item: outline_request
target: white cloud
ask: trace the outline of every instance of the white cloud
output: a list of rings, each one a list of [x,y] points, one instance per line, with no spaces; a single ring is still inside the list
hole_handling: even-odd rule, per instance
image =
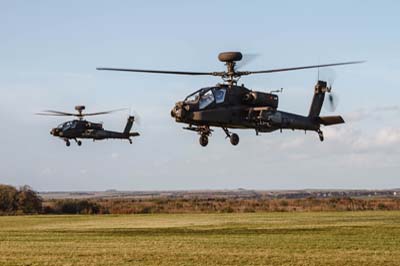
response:
[[[400,152],[400,128],[382,128],[373,134],[368,136],[362,136],[356,140],[353,144],[353,146],[356,150],[366,152]]]
[[[81,175],[86,175],[88,172],[88,170],[86,169],[82,169],[79,171]]]
[[[400,106],[396,105],[392,105],[390,106],[380,106],[375,108],[374,111],[383,112],[393,112],[400,111]]]
[[[398,105],[388,105],[386,106],[378,106],[371,108],[360,108],[344,115],[346,121],[349,122],[358,122],[362,120],[370,119],[381,120],[381,115],[384,113],[393,113],[400,112],[400,106]]]
[[[49,176],[49,175],[53,174],[53,172],[51,168],[47,167],[48,168],[44,168],[41,172],[41,175]]]
[[[111,158],[114,159],[118,159],[120,155],[119,154],[119,153],[114,152],[111,154]]]
[[[400,143],[400,129],[392,128],[386,128],[379,131],[376,137],[376,144],[380,145],[381,146],[396,145]]]

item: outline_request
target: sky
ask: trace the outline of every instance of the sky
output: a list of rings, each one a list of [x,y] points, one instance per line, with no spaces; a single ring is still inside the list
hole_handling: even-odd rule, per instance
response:
[[[17,1],[0,1],[0,182],[17,186],[27,184],[40,191],[71,190],[103,190],[108,189],[131,190],[231,189],[239,188],[258,189],[346,188],[380,189],[400,187],[400,32],[399,1],[139,1]],[[206,148],[199,146],[197,134],[185,130],[169,116],[174,103],[196,90],[220,82],[219,78],[141,74],[96,71],[96,67],[116,67],[194,71],[222,71],[225,67],[216,58],[221,51],[238,51],[259,56],[242,70],[255,70],[367,59],[366,64],[320,69],[320,78],[334,78],[333,90],[339,98],[339,104],[334,114],[341,114],[347,122],[342,125],[324,128],[325,140],[322,144],[315,133],[285,131],[256,135],[253,130],[232,130],[240,136],[239,146],[231,146],[221,129],[216,129]],[[130,110],[106,116],[93,117],[92,122],[103,122],[106,129],[122,130],[130,113],[140,115],[140,124],[134,126],[141,134],[131,146],[125,141],[84,141],[81,147],[73,144],[68,149],[61,139],[53,138],[49,130],[66,120],[58,117],[40,117],[33,114],[48,109],[71,111],[77,104],[85,104],[88,112],[122,108]],[[243,77],[239,82],[254,90],[267,91],[284,88],[280,96],[279,110],[307,114],[318,75],[317,70],[300,71]],[[323,115],[333,114],[323,109]]]

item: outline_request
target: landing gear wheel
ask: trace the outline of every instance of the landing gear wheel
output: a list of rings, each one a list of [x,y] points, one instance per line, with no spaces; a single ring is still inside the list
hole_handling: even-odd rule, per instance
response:
[[[128,139],[129,143],[132,144],[132,140],[130,139]]]
[[[230,141],[232,145],[236,146],[239,142],[239,136],[237,134],[233,133],[232,133],[230,137]]]
[[[324,140],[323,132],[320,130],[316,131],[318,132],[319,138],[322,143]]]
[[[68,148],[71,144],[69,140],[66,140],[66,145]]]
[[[201,135],[199,141],[200,145],[204,147],[206,147],[208,144],[208,136],[206,135]]]
[[[79,146],[83,145],[82,144],[82,143],[79,139],[77,142],[78,147]]]

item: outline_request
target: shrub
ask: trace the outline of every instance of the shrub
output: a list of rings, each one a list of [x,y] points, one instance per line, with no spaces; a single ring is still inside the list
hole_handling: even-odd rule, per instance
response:
[[[379,210],[386,210],[387,208],[387,206],[383,203],[379,203],[377,207],[378,207]]]
[[[38,196],[36,192],[32,190],[29,186],[24,186],[22,187],[21,187],[18,193],[18,204],[20,211],[21,209],[23,213],[40,213],[42,210],[42,199]]]
[[[0,213],[7,214],[14,214],[18,212],[26,214],[36,213],[40,213],[42,210],[42,199],[38,196],[36,192],[32,190],[29,186],[23,186],[18,191],[15,187],[6,185],[0,185]]]
[[[70,214],[93,214],[106,213],[106,210],[105,210],[97,203],[91,201],[85,200],[67,199],[63,199],[65,200],[59,200],[55,201],[54,207],[52,209],[48,209],[46,210],[51,212],[49,213]]]
[[[12,213],[18,210],[18,204],[17,199],[18,193],[17,189],[11,186],[5,185],[0,185],[0,212],[5,213]]]

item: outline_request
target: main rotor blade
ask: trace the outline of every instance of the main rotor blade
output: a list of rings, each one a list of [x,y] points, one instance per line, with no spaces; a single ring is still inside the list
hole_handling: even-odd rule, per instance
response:
[[[236,64],[236,68],[234,69],[242,69],[257,58],[258,57],[261,55],[254,53],[245,53],[243,54],[243,58],[242,60],[237,62]]]
[[[218,72],[197,72],[177,71],[171,71],[155,70],[151,70],[135,69],[115,68],[106,68],[100,67],[102,68],[95,68],[98,70],[118,71],[133,72],[148,73],[167,74],[187,75],[212,75],[214,76],[218,75]]]
[[[35,115],[48,116],[68,116],[66,115],[58,114],[44,113],[35,113]]]
[[[118,109],[106,111],[101,112],[89,113],[85,113],[81,115],[83,116],[89,116],[102,115],[116,112],[120,111],[127,110],[127,108],[121,108],[123,109]]]
[[[242,75],[256,74],[269,73],[279,72],[290,71],[306,69],[318,68],[343,65],[358,64],[366,62],[364,61],[351,61],[349,62],[334,63],[328,64],[322,64],[318,65],[304,66],[288,68],[275,69],[256,71],[250,71],[238,72]]]
[[[76,114],[64,112],[57,111],[51,110],[46,110],[42,111],[42,113],[36,113],[39,115],[47,115],[64,116],[75,116]]]

